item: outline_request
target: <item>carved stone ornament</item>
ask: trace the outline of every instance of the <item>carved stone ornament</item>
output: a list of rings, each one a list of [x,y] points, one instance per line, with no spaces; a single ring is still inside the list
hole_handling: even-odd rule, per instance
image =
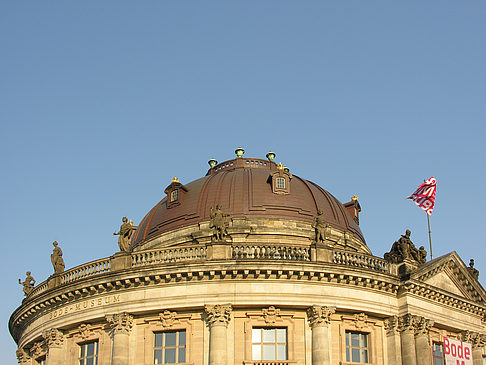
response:
[[[53,252],[51,255],[51,260],[55,273],[55,274],[59,274],[63,272],[64,272],[65,266],[64,260],[63,260],[62,256],[63,254],[61,249],[58,245],[58,241],[52,242],[54,247]]]
[[[177,321],[176,316],[177,318],[177,313],[166,310],[164,312],[159,314],[159,317],[163,327],[171,327]]]
[[[84,324],[84,323],[79,326],[79,336],[84,340],[85,340],[92,336],[93,334],[92,328],[90,324]]]
[[[475,332],[469,331],[464,331],[462,334],[462,341],[471,343],[474,349],[475,348],[482,348],[486,343],[486,335]]]
[[[263,309],[262,311],[264,320],[266,324],[272,325],[276,323],[277,321],[281,319],[280,316],[280,309],[273,307],[275,306],[271,306],[267,309]]]
[[[479,276],[479,271],[475,268],[474,267],[474,259],[470,259],[469,267],[467,267],[468,270],[471,275],[477,280],[478,280]]]
[[[398,316],[393,316],[386,319],[385,318],[384,324],[384,328],[386,332],[387,335],[392,335],[398,332]]]
[[[219,203],[214,211],[212,207],[210,209],[210,223],[209,228],[213,228],[213,238],[212,236],[213,241],[224,241],[225,237],[229,234],[227,232],[227,228],[229,225],[229,214],[224,213],[221,209],[221,205]]]
[[[411,314],[406,314],[398,318],[398,331],[401,332],[409,332],[414,333],[415,330],[414,325],[415,321],[414,320],[414,316]]]
[[[27,296],[31,293],[34,288],[35,283],[36,283],[35,279],[31,276],[31,272],[26,272],[26,279],[22,282],[20,278],[19,281],[19,285],[20,283],[23,287],[23,291],[25,296]]]
[[[20,348],[16,350],[17,361],[18,359],[19,364],[25,364],[29,362],[30,362],[31,359],[29,355],[22,349]]]
[[[428,335],[431,327],[433,326],[434,322],[434,321],[419,316],[415,316],[414,320],[415,330],[415,334],[416,336],[423,335]]]
[[[367,327],[368,317],[365,313],[357,313],[356,315],[355,313],[353,320],[354,318],[355,328],[359,330],[364,328]]]
[[[30,351],[30,356],[33,358],[38,358],[45,354],[46,352],[43,342],[35,342],[31,348]]]
[[[227,326],[230,320],[230,316],[232,311],[232,307],[231,304],[225,304],[223,305],[205,305],[205,312],[207,316],[207,320],[210,326],[221,325]]]
[[[311,327],[324,326],[328,326],[331,321],[331,316],[335,311],[335,307],[330,307],[314,305],[307,310],[309,323]]]
[[[132,328],[133,324],[133,316],[125,312],[119,313],[106,316],[106,319],[110,326],[112,334],[116,335],[117,334],[129,334]]]
[[[47,330],[44,331],[42,335],[45,340],[46,344],[48,348],[53,348],[60,347],[63,345],[64,337],[63,333],[59,330],[54,328]]]

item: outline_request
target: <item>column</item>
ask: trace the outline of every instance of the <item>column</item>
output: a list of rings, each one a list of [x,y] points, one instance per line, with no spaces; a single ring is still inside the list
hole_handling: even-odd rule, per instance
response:
[[[231,304],[226,304],[222,305],[206,305],[205,308],[206,317],[210,328],[209,351],[209,365],[226,365],[227,361],[227,328],[232,310]]]
[[[63,348],[64,337],[63,333],[59,330],[53,328],[48,330],[44,331],[43,336],[47,346],[48,351],[47,356],[49,365],[64,365],[64,353]]]
[[[386,363],[391,364],[402,364],[401,351],[400,334],[398,330],[398,316],[388,317],[384,322],[384,326],[386,333],[387,359]]]
[[[106,319],[109,324],[110,325],[113,343],[112,352],[112,365],[128,365],[129,361],[129,342],[130,334],[133,324],[133,316],[125,312],[117,314],[109,315],[106,316]]]
[[[308,309],[308,318],[312,333],[312,365],[331,365],[330,355],[329,332],[329,327],[331,320],[331,315],[336,312],[334,307],[325,307],[315,305]]]
[[[471,333],[472,350],[473,352],[472,357],[473,355],[473,364],[476,365],[482,365],[483,363],[482,351],[484,346],[486,342],[486,336],[482,334],[478,333]]]
[[[423,317],[415,316],[415,342],[417,361],[417,365],[430,365],[432,361],[431,356],[431,348],[429,338],[429,332],[431,327],[433,326],[434,322]]]
[[[411,314],[407,314],[399,318],[399,325],[401,350],[402,361],[402,365],[417,365],[416,360],[416,353],[414,333],[414,318]]]

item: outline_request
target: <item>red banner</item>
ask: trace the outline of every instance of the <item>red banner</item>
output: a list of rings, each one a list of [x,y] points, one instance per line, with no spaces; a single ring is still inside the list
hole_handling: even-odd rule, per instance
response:
[[[406,199],[412,199],[415,203],[417,205],[425,211],[430,216],[434,208],[435,203],[436,191],[436,187],[437,183],[435,178],[431,177],[422,184],[419,187],[414,193]]]

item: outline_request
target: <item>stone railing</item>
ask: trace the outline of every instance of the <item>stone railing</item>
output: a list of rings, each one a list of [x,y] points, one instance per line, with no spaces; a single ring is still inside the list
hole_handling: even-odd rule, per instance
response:
[[[110,271],[110,258],[106,258],[95,261],[76,267],[64,272],[60,275],[62,284],[73,282],[84,278],[89,277],[100,274]]]
[[[132,253],[131,260],[132,258],[132,267],[136,267],[149,265],[153,265],[176,262],[195,261],[205,260],[207,255],[206,247],[196,246],[190,247],[172,248],[138,252]]]
[[[391,273],[391,267],[390,263],[383,259],[373,256],[365,254],[348,251],[340,250],[333,250],[333,263],[336,264],[368,269],[384,273]]]
[[[300,261],[310,261],[310,255],[309,248],[305,247],[294,247],[271,245],[246,245],[242,246],[232,246],[232,258],[238,260],[254,259],[257,260],[277,260]]]
[[[294,364],[298,363],[296,361],[282,360],[254,360],[250,361],[243,361],[244,365],[287,365]]]

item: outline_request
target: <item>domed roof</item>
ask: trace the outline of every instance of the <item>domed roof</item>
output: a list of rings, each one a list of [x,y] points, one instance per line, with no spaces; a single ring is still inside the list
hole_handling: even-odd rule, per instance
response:
[[[226,161],[210,168],[206,176],[183,185],[175,177],[165,191],[167,195],[148,212],[139,225],[132,241],[132,248],[151,240],[164,233],[176,229],[209,220],[211,208],[221,205],[222,211],[232,217],[257,217],[298,220],[312,222],[320,209],[325,222],[331,226],[351,234],[364,244],[364,238],[356,220],[351,217],[344,205],[328,192],[316,184],[291,174],[281,166],[267,160],[240,157],[233,160]],[[280,177],[280,182],[275,181]]]

